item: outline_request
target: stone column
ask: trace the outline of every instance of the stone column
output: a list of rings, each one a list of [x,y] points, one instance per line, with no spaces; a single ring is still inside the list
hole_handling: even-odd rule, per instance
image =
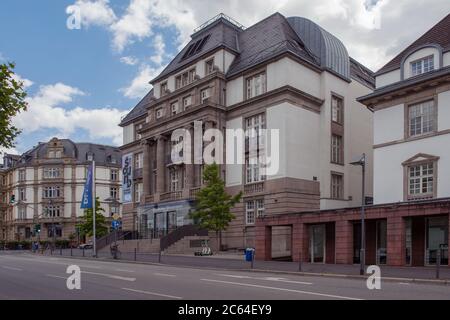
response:
[[[335,260],[337,264],[353,264],[353,224],[348,220],[339,220],[335,222],[335,255],[336,259]]]
[[[291,246],[292,258],[294,262],[298,262],[301,257],[302,262],[307,262],[309,258],[308,241],[308,230],[307,225],[297,222],[292,225],[291,233],[292,231],[292,244]]]
[[[194,183],[195,174],[193,160],[194,162],[193,151],[194,129],[192,125],[188,126],[184,128],[189,131],[190,137],[190,141],[189,146],[186,147],[184,151],[188,157],[189,157],[187,162],[191,162],[186,164],[185,163],[186,184],[185,189],[189,190],[195,186]]]
[[[165,137],[161,135],[157,137],[157,150],[156,154],[157,166],[157,176],[156,193],[160,194],[165,192],[165,155],[166,157],[165,151],[166,137]]]
[[[264,260],[268,261],[272,259],[272,227],[268,226],[263,223],[257,223],[256,227],[255,256],[255,260]]]
[[[150,147],[150,141],[146,140],[143,140],[141,144],[142,144],[143,150],[143,171],[142,175],[143,179],[143,194],[145,200],[145,196],[150,195],[150,190],[151,172],[151,168]]]
[[[401,216],[393,216],[387,218],[387,264],[391,266],[401,266],[405,265],[405,219]]]

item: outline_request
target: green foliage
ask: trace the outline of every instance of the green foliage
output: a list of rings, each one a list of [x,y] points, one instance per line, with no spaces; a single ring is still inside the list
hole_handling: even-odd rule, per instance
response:
[[[220,178],[219,167],[216,163],[211,165],[206,165],[203,174],[203,178],[205,185],[197,194],[196,206],[195,211],[191,213],[191,218],[198,223],[201,227],[218,233],[226,229],[230,223],[235,217],[230,211],[240,200],[242,196],[242,193],[232,196],[226,193],[224,181]]]
[[[9,148],[14,147],[14,141],[21,131],[12,124],[12,118],[22,111],[27,110],[27,103],[25,100],[27,94],[24,90],[24,84],[14,79],[14,74],[13,70],[15,67],[15,63],[8,63],[6,64],[0,64],[0,147]]]
[[[106,220],[104,214],[103,216],[104,209],[100,206],[100,202],[98,196],[95,201],[96,223],[96,237],[98,238],[103,236],[108,233],[108,229],[106,225]],[[93,237],[93,214],[92,209],[86,209],[82,218],[82,223],[78,225],[80,232],[80,236],[85,236]]]

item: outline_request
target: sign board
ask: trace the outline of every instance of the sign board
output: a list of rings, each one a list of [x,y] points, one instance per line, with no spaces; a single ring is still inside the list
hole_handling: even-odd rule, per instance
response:
[[[116,213],[112,216],[113,220],[119,220],[120,216],[120,215]]]
[[[132,191],[133,185],[133,153],[130,153],[122,156],[122,190],[123,196],[122,194],[123,203],[131,203],[133,199],[133,189]]]
[[[120,228],[122,224],[120,220],[113,220],[112,223],[112,228],[116,230],[120,229]]]

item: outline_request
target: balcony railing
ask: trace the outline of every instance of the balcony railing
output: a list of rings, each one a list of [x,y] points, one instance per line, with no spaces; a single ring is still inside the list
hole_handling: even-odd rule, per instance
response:
[[[182,198],[182,191],[176,191],[172,192],[162,193],[160,196],[160,201],[173,200],[177,200]]]
[[[201,189],[201,187],[198,187],[190,189],[190,195],[189,195],[191,199],[195,199],[196,198],[198,193]]]
[[[244,186],[244,193],[247,194],[252,194],[257,193],[264,192],[265,188],[264,186],[264,182],[258,182],[254,183],[248,184]]]
[[[154,195],[146,195],[145,198],[145,203],[150,203],[154,202]]]

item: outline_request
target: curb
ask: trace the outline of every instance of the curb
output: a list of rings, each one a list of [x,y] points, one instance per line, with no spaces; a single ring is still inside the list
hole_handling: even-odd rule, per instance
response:
[[[184,268],[190,268],[200,270],[217,270],[228,271],[251,272],[266,273],[281,274],[285,274],[299,276],[327,277],[332,278],[341,278],[357,280],[367,280],[369,276],[363,275],[353,275],[343,274],[325,273],[303,272],[286,271],[280,270],[258,269],[235,269],[215,267],[204,267],[184,265],[179,265],[167,263],[148,262],[129,260],[115,260],[107,258],[100,258],[72,256],[48,255],[40,255],[38,256],[57,257],[94,261],[104,262],[123,263],[143,265],[166,266]],[[390,277],[382,277],[382,281],[393,282],[398,282],[433,285],[443,285],[445,286],[450,285],[450,279],[428,279],[412,278]]]

